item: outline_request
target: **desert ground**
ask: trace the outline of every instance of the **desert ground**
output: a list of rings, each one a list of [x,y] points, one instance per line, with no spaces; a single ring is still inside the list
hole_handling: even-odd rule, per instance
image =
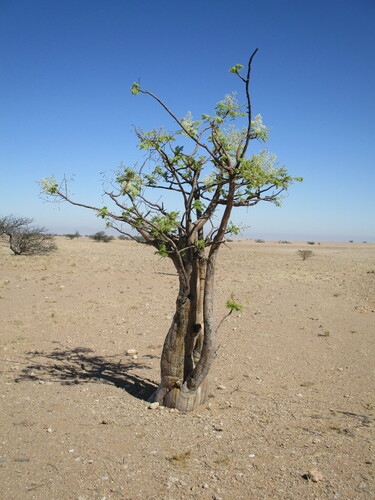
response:
[[[0,500],[218,499],[343,499],[369,499],[375,497],[373,439],[375,408],[374,388],[375,244],[345,243],[286,243],[237,240],[220,249],[216,284],[216,323],[226,314],[225,302],[232,297],[245,308],[242,313],[233,313],[219,329],[217,356],[210,375],[211,391],[208,403],[187,414],[164,408],[151,409],[147,400],[159,381],[159,364],[162,344],[172,318],[178,285],[176,273],[170,261],[154,255],[153,249],[130,241],[95,242],[85,237],[74,240],[57,237],[58,251],[44,256],[13,256],[8,248],[0,248],[0,406]],[[314,255],[303,262],[297,250],[312,250]]]

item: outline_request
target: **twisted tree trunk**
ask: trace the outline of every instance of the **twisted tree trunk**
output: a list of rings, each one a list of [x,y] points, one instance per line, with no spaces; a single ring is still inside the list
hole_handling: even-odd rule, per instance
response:
[[[211,341],[209,352],[205,354],[205,361],[202,357],[205,344],[207,319],[204,314],[204,306],[206,294],[207,280],[212,281],[214,276],[206,271],[212,266],[206,266],[206,260],[201,253],[188,260],[184,268],[184,273],[176,266],[179,272],[180,282],[179,292],[176,302],[176,310],[169,330],[164,343],[161,360],[161,384],[154,395],[153,399],[162,405],[188,412],[205,402],[208,396],[209,386],[207,376],[210,363],[207,363],[207,357],[212,360],[214,353],[214,346]],[[199,380],[194,376],[198,366],[204,362],[206,369]],[[208,323],[212,325],[213,321],[210,317]]]

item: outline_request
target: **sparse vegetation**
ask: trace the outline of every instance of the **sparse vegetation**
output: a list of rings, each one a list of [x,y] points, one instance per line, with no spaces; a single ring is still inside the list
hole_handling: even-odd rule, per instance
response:
[[[35,226],[31,226],[33,219],[11,215],[0,218],[0,235],[5,243],[12,251],[16,255],[25,255],[44,254],[56,250],[56,247],[53,236],[47,232],[46,228]]]
[[[313,256],[313,252],[310,250],[298,250],[297,254],[298,253],[302,259],[303,260],[307,260],[307,259],[312,257]]]
[[[310,245],[315,245],[315,241],[307,241],[307,244]]]
[[[77,231],[73,234],[66,234],[65,237],[67,237],[69,239],[74,240],[72,239],[77,239],[81,236],[79,232]]]
[[[255,239],[255,242],[258,243],[265,243],[265,240],[261,239]]]
[[[107,243],[113,240],[114,238],[113,236],[107,235],[104,231],[100,231],[90,236],[88,236],[92,239],[97,242],[105,242]]]
[[[291,244],[291,242],[286,240],[279,240],[279,242],[277,243],[282,244]]]

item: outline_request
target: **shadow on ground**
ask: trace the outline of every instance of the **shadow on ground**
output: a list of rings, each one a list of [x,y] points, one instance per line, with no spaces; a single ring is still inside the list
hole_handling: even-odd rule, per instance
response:
[[[132,360],[125,362],[117,356],[104,357],[93,355],[93,350],[82,347],[78,347],[71,349],[55,349],[51,352],[39,351],[26,352],[29,364],[14,381],[18,383],[28,381],[48,381],[57,380],[66,385],[79,384],[91,382],[111,384],[123,389],[131,395],[139,399],[147,400],[157,387],[154,381],[140,375],[137,371],[152,369],[148,366]]]

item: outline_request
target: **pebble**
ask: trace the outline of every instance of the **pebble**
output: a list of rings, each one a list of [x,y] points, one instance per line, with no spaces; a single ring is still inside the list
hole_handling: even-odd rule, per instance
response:
[[[159,408],[160,405],[159,402],[154,402],[150,404],[149,404],[148,408],[154,410],[158,408]]]
[[[321,472],[315,469],[311,469],[307,474],[308,478],[313,482],[318,482],[323,480],[323,476]]]
[[[226,390],[227,388],[227,387],[223,385],[219,385],[218,384],[217,389],[222,390]]]
[[[134,355],[138,354],[138,350],[134,349],[128,349],[126,352],[127,355]]]

